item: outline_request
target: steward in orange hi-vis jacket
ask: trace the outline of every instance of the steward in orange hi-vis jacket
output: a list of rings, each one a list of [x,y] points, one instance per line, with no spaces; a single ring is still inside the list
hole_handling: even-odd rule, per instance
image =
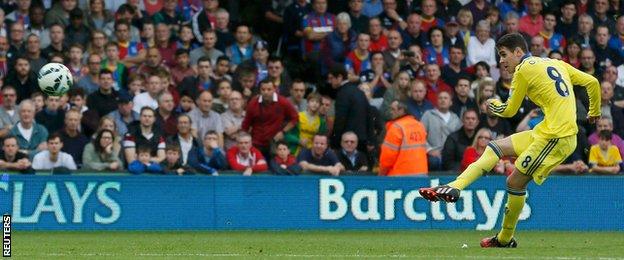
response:
[[[407,114],[407,110],[405,104],[395,100],[391,105],[391,113],[394,120],[388,122],[386,126],[387,132],[381,147],[380,164],[379,175],[397,176],[406,175],[425,175],[428,173],[427,154],[426,146],[427,134],[423,124],[411,115]]]

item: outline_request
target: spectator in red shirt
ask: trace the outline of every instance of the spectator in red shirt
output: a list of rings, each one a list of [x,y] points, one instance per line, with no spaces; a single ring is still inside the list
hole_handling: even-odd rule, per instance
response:
[[[542,8],[542,2],[539,0],[530,0],[528,4],[528,14],[519,19],[519,30],[526,33],[530,36],[536,36],[540,31],[543,27],[543,18],[541,14]]]
[[[477,132],[473,142],[471,146],[467,147],[462,158],[460,172],[462,172],[472,163],[479,159],[479,158],[483,153],[488,144],[492,139],[492,134],[490,130],[486,128],[480,128]],[[495,173],[503,174],[505,171],[503,160],[500,161],[492,171],[497,172]]]
[[[244,132],[240,132],[237,137],[237,145],[232,147],[228,150],[226,158],[230,166],[233,170],[242,172],[244,176],[249,176],[253,173],[263,172],[268,170],[268,167],[264,157],[261,152],[252,145],[252,136]]]
[[[279,95],[275,91],[275,85],[271,80],[266,79],[259,82],[260,95],[253,98],[247,106],[246,114],[242,124],[242,130],[250,132],[253,139],[253,145],[259,149],[267,158],[270,153],[270,144],[272,140],[278,141],[283,139],[285,133],[292,129],[298,122],[298,114],[292,105],[289,100]]]
[[[437,104],[437,96],[439,92],[445,91],[452,95],[453,91],[451,87],[442,81],[441,77],[441,72],[439,66],[436,64],[427,64],[425,67],[425,77],[424,81],[426,82],[427,92],[426,98],[433,104]]]
[[[421,3],[422,15],[421,32],[426,33],[428,32],[430,28],[435,27],[444,27],[444,22],[440,19],[435,16],[435,14],[437,11],[437,6],[436,1],[432,0],[423,0]]]
[[[374,52],[382,52],[388,48],[388,41],[387,37],[383,33],[383,28],[380,19],[376,17],[369,19],[369,32],[371,39],[370,48],[369,46],[369,51]]]

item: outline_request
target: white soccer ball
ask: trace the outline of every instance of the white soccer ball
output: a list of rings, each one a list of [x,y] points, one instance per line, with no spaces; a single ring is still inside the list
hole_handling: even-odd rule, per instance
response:
[[[38,76],[38,81],[39,87],[43,93],[53,96],[61,96],[67,92],[71,88],[73,84],[73,79],[72,75],[70,71],[65,65],[58,63],[48,63],[42,67],[39,71]]]

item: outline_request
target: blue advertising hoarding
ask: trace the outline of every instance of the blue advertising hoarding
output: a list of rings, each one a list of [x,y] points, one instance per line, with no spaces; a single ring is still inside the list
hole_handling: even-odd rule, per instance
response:
[[[313,176],[124,176],[41,176],[11,175],[9,179],[0,183],[0,212],[12,214],[14,230],[192,230],[289,229],[463,229],[490,230],[499,228],[506,198],[505,177],[491,176],[481,178],[462,193],[462,198],[457,204],[431,203],[421,198],[417,189],[451,181],[452,177],[430,178],[346,177],[336,178]],[[597,230],[624,231],[624,177],[563,177],[553,176],[542,186],[530,185],[527,200],[519,222],[519,229],[578,230]]]

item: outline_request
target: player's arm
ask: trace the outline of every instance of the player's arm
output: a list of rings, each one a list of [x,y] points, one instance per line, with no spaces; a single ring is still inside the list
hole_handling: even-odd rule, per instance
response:
[[[519,108],[523,102],[526,94],[528,82],[524,78],[521,71],[517,71],[513,77],[512,82],[512,91],[510,96],[507,102],[503,103],[499,100],[493,99],[488,100],[488,111],[493,114],[502,117],[510,117],[514,116]]]
[[[590,105],[588,113],[588,117],[596,119],[601,116],[601,89],[599,81],[593,76],[579,70],[568,64],[564,62],[561,62],[567,70],[573,85],[576,85],[586,87],[587,91],[589,97]]]

